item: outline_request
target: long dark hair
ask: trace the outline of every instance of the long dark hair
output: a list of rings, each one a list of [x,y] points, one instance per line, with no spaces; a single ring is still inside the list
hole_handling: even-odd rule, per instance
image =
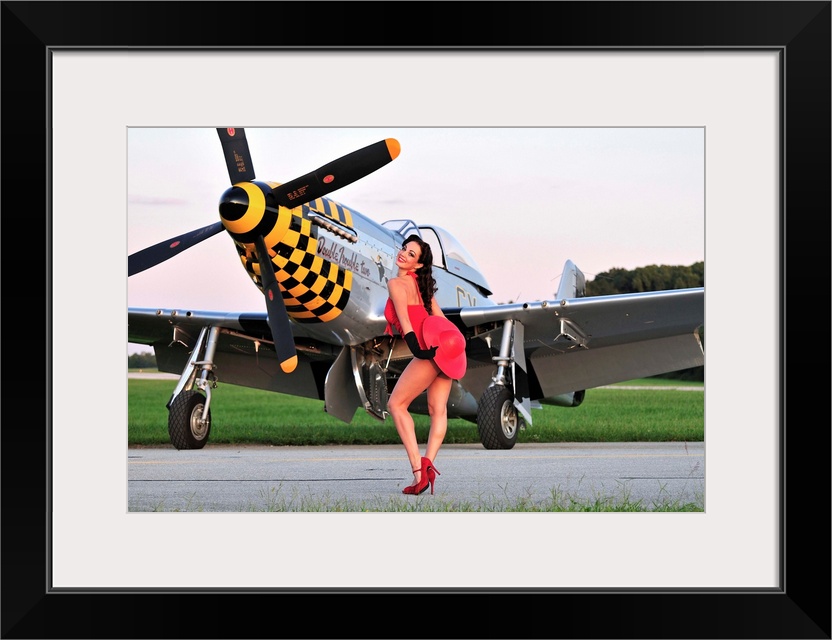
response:
[[[419,261],[422,263],[422,267],[416,270],[417,282],[423,304],[429,315],[432,315],[432,299],[437,289],[436,282],[432,274],[433,257],[430,245],[423,240],[419,236],[414,234],[407,237],[403,244],[405,245],[411,242],[415,242],[419,245],[421,252],[421,257]]]

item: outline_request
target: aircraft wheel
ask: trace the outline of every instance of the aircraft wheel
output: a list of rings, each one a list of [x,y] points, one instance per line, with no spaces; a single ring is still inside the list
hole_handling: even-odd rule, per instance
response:
[[[169,422],[168,427],[170,439],[174,447],[179,450],[186,449],[200,449],[204,447],[210,435],[211,419],[210,408],[207,414],[205,422],[201,419],[205,401],[205,396],[191,390],[180,392],[172,403],[169,412]]]
[[[511,390],[502,385],[497,385],[486,388],[478,402],[477,417],[477,426],[481,442],[486,449],[511,449],[516,443],[520,427],[520,417],[513,403],[513,395]]]

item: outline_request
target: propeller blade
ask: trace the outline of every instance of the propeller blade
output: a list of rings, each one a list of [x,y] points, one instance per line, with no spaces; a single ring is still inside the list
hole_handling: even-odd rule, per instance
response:
[[[325,165],[314,171],[274,188],[272,192],[278,204],[288,208],[294,208],[323,196],[335,190],[348,185],[375,171],[395,159],[400,154],[400,144],[395,138],[388,138],[348,154]]]
[[[156,244],[128,256],[128,277],[157,265],[209,238],[223,231],[224,227],[222,222],[217,222]]]
[[[291,373],[297,366],[297,358],[292,330],[279,285],[276,278],[273,266],[262,236],[258,236],[255,241],[255,246],[261,273],[262,285],[265,296],[269,326],[272,334],[281,368],[285,373]]]
[[[256,179],[244,128],[228,128],[217,128],[225,158],[230,180],[232,185],[244,181],[250,181]]]

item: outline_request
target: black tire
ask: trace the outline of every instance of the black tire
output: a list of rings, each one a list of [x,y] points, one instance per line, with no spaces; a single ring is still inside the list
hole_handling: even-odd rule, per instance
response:
[[[486,449],[511,449],[516,443],[521,425],[521,419],[513,403],[513,395],[510,389],[502,385],[496,385],[486,388],[479,401],[477,412],[477,426],[481,442]]]
[[[205,397],[196,391],[188,390],[180,393],[173,402],[169,410],[169,420],[168,429],[171,442],[176,449],[200,449],[204,447],[209,438],[211,426],[211,416],[209,408],[205,422],[202,421],[202,414],[205,403]]]

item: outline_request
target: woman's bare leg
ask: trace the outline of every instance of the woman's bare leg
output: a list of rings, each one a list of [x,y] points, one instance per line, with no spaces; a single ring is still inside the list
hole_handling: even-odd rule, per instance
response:
[[[434,462],[447,431],[447,403],[453,381],[442,373],[431,383],[427,390],[428,406],[431,421],[425,456]]]
[[[395,386],[387,402],[387,408],[405,448],[412,469],[421,470],[421,456],[415,432],[415,427],[413,419],[408,410],[409,406],[417,396],[430,386],[437,374],[436,366],[429,360],[413,359],[407,366]],[[417,484],[421,479],[421,474],[418,470],[414,475],[413,484]]]

